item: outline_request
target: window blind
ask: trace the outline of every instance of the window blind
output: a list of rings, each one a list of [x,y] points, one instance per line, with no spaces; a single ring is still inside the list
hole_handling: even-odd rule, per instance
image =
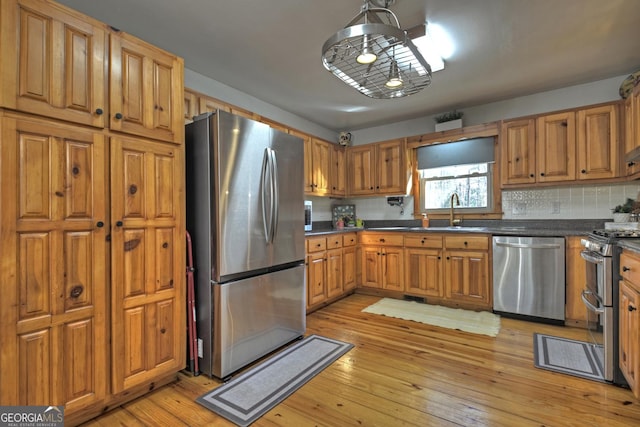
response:
[[[495,161],[494,152],[494,137],[485,137],[447,143],[429,145],[417,148],[417,155],[418,169],[427,169],[447,166],[482,163],[491,163]]]

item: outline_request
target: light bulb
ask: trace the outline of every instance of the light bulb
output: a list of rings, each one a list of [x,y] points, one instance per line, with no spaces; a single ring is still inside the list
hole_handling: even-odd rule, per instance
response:
[[[377,59],[377,54],[373,53],[369,46],[369,36],[364,34],[363,39],[363,48],[360,54],[357,56],[356,61],[361,64],[369,64],[375,62]]]

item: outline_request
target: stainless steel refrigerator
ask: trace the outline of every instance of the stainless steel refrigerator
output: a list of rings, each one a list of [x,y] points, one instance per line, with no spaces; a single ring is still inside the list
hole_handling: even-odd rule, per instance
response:
[[[186,126],[187,228],[192,237],[195,272],[197,327],[201,371],[209,375],[224,379],[236,371],[304,334],[306,326],[305,300],[303,167],[303,143],[301,139],[271,128],[265,124],[221,111],[199,115],[194,121]]]

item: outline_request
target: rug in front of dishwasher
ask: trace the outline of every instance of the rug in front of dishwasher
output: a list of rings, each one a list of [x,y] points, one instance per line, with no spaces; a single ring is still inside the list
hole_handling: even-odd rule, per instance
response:
[[[604,382],[603,367],[603,363],[604,355],[602,346],[580,341],[542,334],[534,333],[534,363],[536,367],[592,380],[600,381]]]

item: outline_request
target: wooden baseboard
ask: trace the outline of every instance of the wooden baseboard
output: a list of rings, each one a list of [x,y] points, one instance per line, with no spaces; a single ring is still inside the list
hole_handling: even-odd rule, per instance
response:
[[[106,401],[82,409],[70,414],[65,413],[65,426],[76,426],[99,416],[114,409],[123,404],[133,400],[163,386],[175,381],[179,378],[177,373],[176,372],[148,383],[137,386],[116,395],[109,396]]]

